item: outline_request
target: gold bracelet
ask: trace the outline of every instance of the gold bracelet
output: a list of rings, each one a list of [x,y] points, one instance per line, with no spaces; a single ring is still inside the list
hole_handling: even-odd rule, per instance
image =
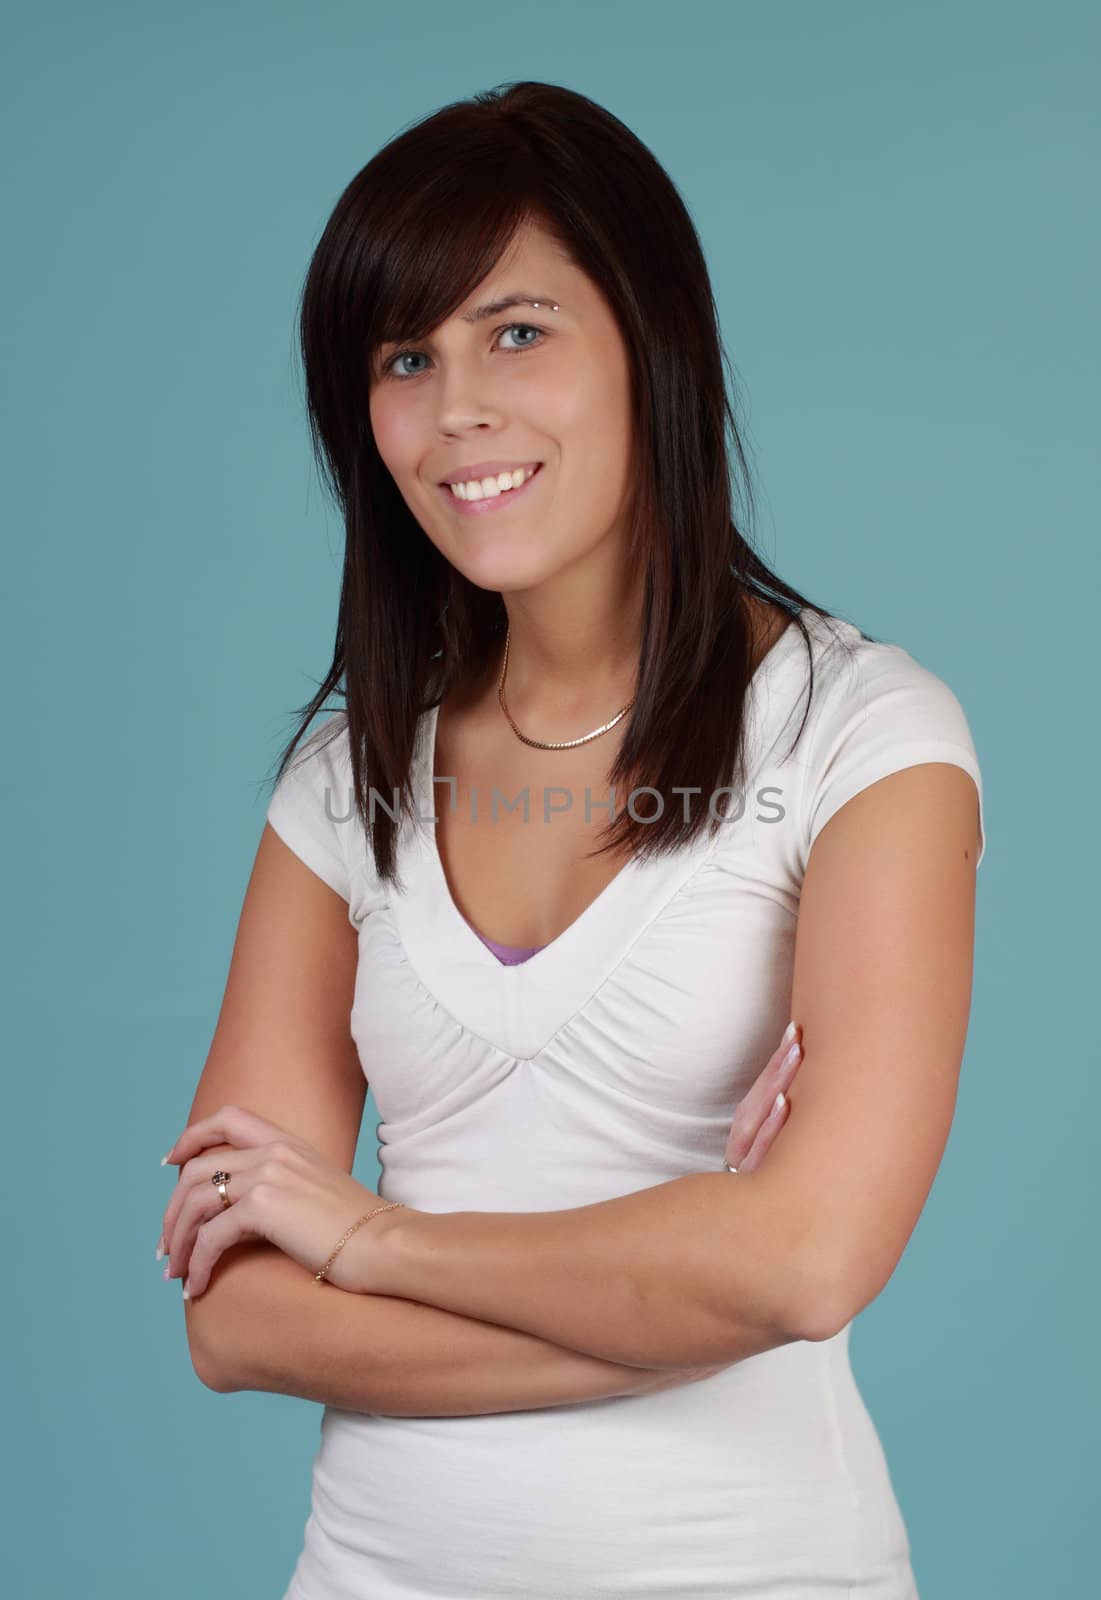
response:
[[[388,1210],[402,1207],[402,1203],[392,1203],[374,1209],[358,1219],[344,1234],[327,1260],[315,1275],[315,1281],[320,1283],[325,1279],[325,1275],[338,1253],[357,1228],[372,1217]]]

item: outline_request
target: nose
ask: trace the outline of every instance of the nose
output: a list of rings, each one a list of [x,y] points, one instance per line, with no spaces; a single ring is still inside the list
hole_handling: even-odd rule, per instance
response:
[[[437,424],[441,434],[451,436],[461,435],[475,429],[495,429],[500,427],[504,419],[504,412],[497,398],[492,377],[457,360],[441,371],[433,387],[437,408]]]

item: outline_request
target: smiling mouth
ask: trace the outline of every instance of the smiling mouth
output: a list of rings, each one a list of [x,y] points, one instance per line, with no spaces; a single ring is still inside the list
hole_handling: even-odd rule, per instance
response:
[[[493,489],[477,498],[464,500],[447,484],[440,485],[441,490],[454,510],[462,515],[479,515],[504,509],[529,492],[532,485],[542,473],[544,463],[539,462],[531,474],[516,486],[505,489]]]

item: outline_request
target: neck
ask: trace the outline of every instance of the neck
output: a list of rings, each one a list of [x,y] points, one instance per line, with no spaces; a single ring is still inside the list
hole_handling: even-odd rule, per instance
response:
[[[616,628],[610,620],[607,626],[594,629],[592,633],[571,627],[559,634],[535,633],[510,619],[508,634],[508,684],[516,692],[542,692],[561,700],[578,700],[601,692],[609,686],[632,682],[637,669],[639,648],[639,635]]]
[[[602,613],[594,604],[565,614],[548,615],[510,598],[505,602],[508,613],[508,653],[503,692],[510,710],[519,718],[522,713],[562,720],[599,722],[613,716],[635,693],[640,643],[640,627],[637,614],[620,607]],[[504,645],[495,665],[497,683],[504,663]]]

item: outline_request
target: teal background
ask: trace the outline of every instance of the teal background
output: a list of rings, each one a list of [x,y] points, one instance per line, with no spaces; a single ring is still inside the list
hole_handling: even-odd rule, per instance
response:
[[[338,595],[342,530],[313,473],[294,351],[293,307],[316,237],[345,182],[396,132],[435,107],[511,78],[540,77],[593,95],[648,143],[682,189],[707,248],[761,500],[757,537],[767,559],[807,594],[913,653],[952,685],[968,714],[985,777],[988,852],[981,871],[973,1014],[954,1129],[931,1199],[891,1284],[853,1329],[853,1365],[886,1450],[924,1600],[1081,1595],[1096,1572],[1097,1319],[1096,736],[1099,10],[1091,4],[892,3],[444,5],[196,3],[13,6],[0,75],[4,183],[3,390],[8,716],[6,911],[4,1576],[11,1595],[281,1597],[301,1544],[320,1410],[304,1400],[206,1391],[190,1369],[177,1281],[165,1285],[153,1253],[172,1177],[157,1164],[184,1121],[216,1020],[241,901],[266,806],[265,773],[329,657]],[[374,1185],[377,1110],[369,1101],[356,1174]]]

